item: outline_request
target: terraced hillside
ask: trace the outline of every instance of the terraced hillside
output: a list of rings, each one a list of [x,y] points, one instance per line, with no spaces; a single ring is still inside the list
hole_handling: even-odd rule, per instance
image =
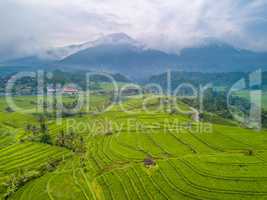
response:
[[[133,98],[126,100],[123,106],[128,112],[123,112],[121,107],[117,105],[107,112],[103,113],[88,113],[82,116],[75,116],[63,119],[62,124],[59,125],[52,121],[49,124],[50,133],[53,139],[53,145],[46,145],[35,142],[17,142],[28,133],[17,133],[23,137],[16,137],[11,140],[9,135],[0,138],[0,144],[5,146],[0,151],[0,181],[6,183],[5,178],[22,170],[34,172],[40,170],[44,164],[49,164],[49,160],[59,160],[57,166],[52,170],[46,170],[40,176],[35,177],[21,185],[6,199],[19,200],[66,200],[79,199],[84,200],[95,199],[130,199],[136,199],[140,200],[147,199],[200,199],[204,200],[213,199],[267,199],[267,131],[258,132],[224,124],[197,123],[193,121],[191,115],[171,111],[166,107],[158,108],[159,101],[166,98],[157,98],[147,101],[147,111],[143,111],[142,98]],[[55,146],[57,135],[61,132],[66,132],[71,131],[83,137],[86,147],[86,151],[73,153],[69,149]],[[180,107],[184,110],[191,109],[178,101]],[[1,194],[6,193],[4,186]],[[71,128],[68,120],[76,120],[71,122]]]

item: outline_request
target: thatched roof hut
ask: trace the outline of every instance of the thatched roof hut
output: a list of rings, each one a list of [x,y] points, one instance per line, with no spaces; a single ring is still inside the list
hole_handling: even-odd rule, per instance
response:
[[[147,166],[154,166],[156,164],[154,160],[151,158],[145,158],[144,161],[144,165]]]

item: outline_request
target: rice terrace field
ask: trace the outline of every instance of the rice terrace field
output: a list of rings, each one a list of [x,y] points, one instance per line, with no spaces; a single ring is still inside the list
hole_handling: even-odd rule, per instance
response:
[[[34,134],[28,126],[40,126],[35,112],[24,114],[13,112],[7,112],[5,101],[1,99],[1,104],[0,126],[1,130],[0,145],[0,189],[1,199],[24,200],[90,200],[111,199],[115,200],[150,199],[200,199],[204,200],[213,199],[267,199],[267,131],[255,131],[239,127],[230,123],[210,124],[203,122],[203,127],[197,125],[190,116],[177,112],[171,112],[166,108],[156,109],[159,102],[166,97],[155,97],[147,102],[147,106],[151,112],[145,112],[142,108],[142,98],[126,98],[122,105],[130,112],[122,112],[121,107],[115,105],[108,112],[96,113],[92,111],[106,103],[106,98],[99,96],[94,96],[94,105],[91,112],[64,118],[59,126],[52,117],[47,119],[47,131],[51,137],[50,144],[44,144],[32,138]],[[71,135],[78,138],[73,144],[78,141],[80,150],[67,145],[62,135]],[[15,101],[28,107],[35,102],[35,97],[17,97]],[[176,102],[185,110],[191,108],[180,102]],[[176,129],[183,124],[182,128]]]
[[[134,1],[108,0],[0,0],[0,200],[267,200],[267,0],[140,0]]]

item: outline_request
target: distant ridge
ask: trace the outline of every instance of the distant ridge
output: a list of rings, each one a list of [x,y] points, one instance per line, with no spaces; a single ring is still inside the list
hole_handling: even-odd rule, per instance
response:
[[[184,71],[207,72],[245,72],[254,70],[260,68],[267,71],[267,53],[254,52],[247,50],[238,49],[230,45],[219,41],[211,40],[196,47],[182,49],[179,55],[167,53],[159,50],[149,48],[124,33],[115,33],[100,38],[94,41],[88,42],[78,45],[73,45],[46,51],[42,57],[35,55],[29,57],[10,61],[2,64],[9,66],[47,66],[51,67],[55,66],[72,70],[78,69],[87,70],[106,70],[112,72],[119,72],[132,77],[148,76],[164,72],[168,69]]]

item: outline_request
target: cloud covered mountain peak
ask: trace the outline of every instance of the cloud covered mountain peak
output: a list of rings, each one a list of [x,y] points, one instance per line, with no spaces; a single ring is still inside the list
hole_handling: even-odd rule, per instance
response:
[[[144,48],[144,45],[131,37],[124,33],[114,33],[99,38],[96,40],[76,45],[65,46],[65,47],[51,49],[47,51],[42,55],[40,56],[45,57],[46,57],[51,59],[60,60],[65,58],[80,51],[90,48],[98,46],[107,45],[126,45],[133,46],[139,48]]]

